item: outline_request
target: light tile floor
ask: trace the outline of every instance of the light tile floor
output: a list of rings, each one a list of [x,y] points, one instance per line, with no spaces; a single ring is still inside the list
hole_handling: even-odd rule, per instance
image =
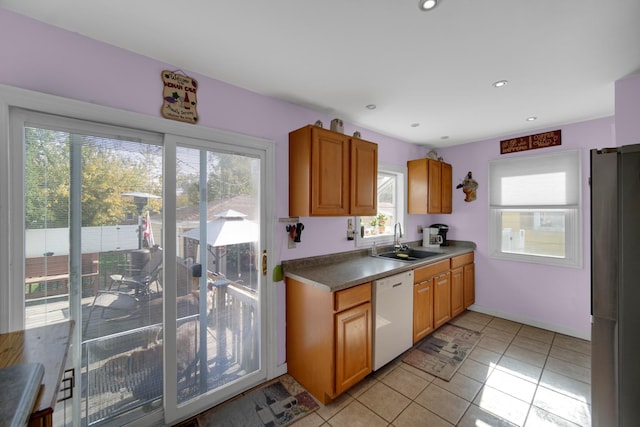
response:
[[[402,356],[371,375],[331,403],[293,424],[294,427],[362,427],[487,426],[591,426],[590,387],[590,369],[591,349],[590,342],[471,311],[467,311],[450,322],[483,332],[484,336],[450,381],[444,381],[402,362]]]

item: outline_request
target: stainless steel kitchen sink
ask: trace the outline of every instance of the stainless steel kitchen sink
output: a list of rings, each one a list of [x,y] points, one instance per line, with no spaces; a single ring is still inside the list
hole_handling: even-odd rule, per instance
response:
[[[440,253],[421,250],[410,249],[396,252],[394,251],[386,252],[377,254],[376,257],[398,260],[398,261],[413,262],[419,261],[428,258],[440,255],[443,255]]]

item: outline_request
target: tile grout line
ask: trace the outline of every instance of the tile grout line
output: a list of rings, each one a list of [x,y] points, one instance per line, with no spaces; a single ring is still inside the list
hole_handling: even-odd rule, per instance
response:
[[[393,426],[407,410],[410,406],[414,404],[428,411],[442,421],[449,423],[449,421],[440,415],[421,405],[415,400],[431,386],[443,388],[434,382],[438,379],[431,374],[429,379],[421,377],[410,370],[404,369],[402,359],[402,354],[389,370],[378,376],[374,374],[371,383],[365,388],[359,391],[355,394],[349,394],[349,401],[339,410],[327,419],[319,416],[322,422],[322,426],[331,426],[331,420],[355,402],[362,406],[372,413],[388,426]],[[474,393],[470,400],[456,393],[445,388],[444,390],[468,402],[468,405],[457,420],[455,425],[459,425],[463,418],[467,415],[474,405],[474,401],[482,390],[486,387],[494,388],[486,384],[489,378],[497,369],[508,375],[513,375],[505,370],[499,369],[498,366],[507,357],[506,352],[513,346],[524,351],[534,353],[543,354],[543,353],[527,346],[519,345],[517,341],[519,337],[541,345],[548,345],[548,349],[544,352],[544,360],[541,367],[516,357],[511,357],[516,361],[534,366],[540,368],[540,373],[534,382],[525,377],[516,377],[535,385],[535,390],[531,399],[531,403],[522,400],[518,397],[497,389],[498,391],[528,404],[521,426],[526,424],[535,409],[547,410],[534,405],[536,395],[541,387],[546,388],[541,385],[542,376],[547,369],[548,364],[551,353],[558,341],[559,333],[552,331],[548,331],[553,334],[550,341],[541,336],[534,333],[523,334],[527,325],[516,322],[508,321],[518,326],[511,332],[490,325],[496,319],[503,319],[492,316],[490,320],[484,323],[469,321],[483,327],[478,331],[484,334],[486,329],[489,328],[511,335],[508,341],[493,337],[488,337],[498,341],[502,341],[505,345],[490,374],[480,381],[476,379],[459,372],[455,373],[458,375],[480,383],[478,391]],[[390,422],[364,402],[360,400],[370,389],[379,383],[381,383],[399,395],[407,399],[407,403]],[[409,373],[425,380],[425,384],[413,398],[389,384],[387,384],[382,380],[398,369],[403,369]],[[491,414],[499,419],[512,423],[502,416],[485,410],[487,414]],[[567,421],[571,421],[553,412],[548,412],[554,416]],[[479,348],[489,351],[493,351],[489,348],[480,346]],[[468,359],[483,365],[485,364],[474,359]],[[559,392],[565,396],[572,398],[572,395]],[[567,363],[574,363],[568,360],[558,359]],[[588,355],[580,351],[575,351],[578,353]],[[574,380],[571,376],[566,378]],[[413,391],[409,395],[414,396]],[[559,346],[562,350],[565,347]],[[464,326],[464,323],[458,326]]]

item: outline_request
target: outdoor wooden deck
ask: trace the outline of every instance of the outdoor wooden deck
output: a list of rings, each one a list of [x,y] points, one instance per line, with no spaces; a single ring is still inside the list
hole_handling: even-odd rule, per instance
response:
[[[154,404],[162,395],[162,292],[143,297],[138,307],[132,312],[106,309],[103,316],[102,307],[94,308],[95,296],[82,298],[83,361],[81,373],[82,377],[83,414],[90,426],[138,407]],[[202,392],[217,388],[259,367],[257,347],[259,339],[257,300],[252,290],[228,281],[225,286],[213,286],[207,305],[211,310],[207,315],[206,348],[206,371],[201,371],[198,324],[198,301],[190,294],[183,296],[184,302],[179,310],[178,343],[178,369],[179,401],[184,402]],[[67,297],[63,295],[29,302],[26,308],[27,327],[57,322],[70,318]]]

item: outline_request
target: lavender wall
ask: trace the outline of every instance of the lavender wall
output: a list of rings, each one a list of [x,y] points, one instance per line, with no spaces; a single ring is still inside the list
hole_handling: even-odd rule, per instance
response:
[[[562,146],[507,155],[499,155],[499,140],[522,135],[513,135],[454,147],[440,151],[446,161],[453,165],[454,187],[470,170],[479,184],[477,201],[467,203],[461,190],[454,190],[453,215],[448,219],[443,216],[442,220],[451,224],[451,238],[463,238],[476,241],[476,303],[479,309],[498,313],[529,323],[584,337],[590,337],[590,218],[588,177],[589,173],[588,149],[615,145],[613,135],[613,117],[529,132],[534,133],[557,129],[562,129]],[[564,268],[492,259],[488,257],[488,161],[508,157],[526,156],[570,149],[582,149],[583,253],[583,266],[579,268]]]
[[[476,202],[464,203],[462,190],[454,190],[454,214],[443,216],[408,215],[407,240],[421,240],[415,226],[441,222],[450,224],[450,238],[475,241],[478,245],[476,257],[477,303],[481,309],[498,312],[523,320],[582,336],[589,336],[589,219],[587,178],[588,173],[587,152],[589,148],[613,145],[613,117],[561,127],[564,145],[544,151],[583,148],[584,264],[580,269],[560,268],[493,260],[487,257],[487,161],[499,157],[498,141],[506,137],[440,150],[446,161],[453,165],[454,187],[470,170],[480,185]],[[53,27],[0,8],[0,83],[135,112],[160,118],[161,70],[178,68]],[[287,249],[284,227],[276,218],[288,217],[288,132],[319,119],[328,124],[332,117],[263,96],[193,73],[188,73],[199,80],[198,105],[201,126],[226,130],[272,140],[276,147],[277,168],[276,211],[270,226],[275,227],[277,260],[292,259],[355,249],[353,243],[346,240],[346,218],[302,218],[305,225],[302,242],[294,249]],[[345,134],[360,130],[364,138],[379,143],[379,159],[388,164],[405,165],[406,160],[424,156],[428,150],[345,123]],[[284,288],[281,282],[278,286],[278,353],[280,362],[285,361],[284,338]],[[632,85],[636,99],[640,90],[640,79],[627,79],[616,85],[616,94]],[[625,135],[639,135],[636,114],[625,121]],[[634,101],[629,100],[625,111],[633,115]]]
[[[615,85],[615,105],[616,117],[615,115],[617,145],[640,144],[640,74],[636,74],[617,81]]]
[[[160,113],[162,84],[160,74],[163,69],[174,70],[176,66],[159,62],[13,13],[0,8],[0,83],[31,90],[158,117]],[[276,210],[270,224],[276,228],[276,261],[350,250],[354,249],[353,241],[346,241],[346,218],[304,218],[305,229],[302,241],[295,249],[287,249],[285,225],[277,222],[277,218],[288,217],[288,132],[321,119],[327,127],[332,117],[263,96],[184,70],[199,81],[198,99],[199,125],[272,140],[276,147]],[[428,150],[345,123],[345,133],[350,134],[359,129],[363,138],[379,143],[379,157],[387,164],[405,165],[407,159],[423,157]],[[285,362],[284,327],[284,284],[278,283],[278,363]],[[417,240],[422,237],[416,233],[416,225],[425,222],[413,217],[408,227],[410,240]]]

